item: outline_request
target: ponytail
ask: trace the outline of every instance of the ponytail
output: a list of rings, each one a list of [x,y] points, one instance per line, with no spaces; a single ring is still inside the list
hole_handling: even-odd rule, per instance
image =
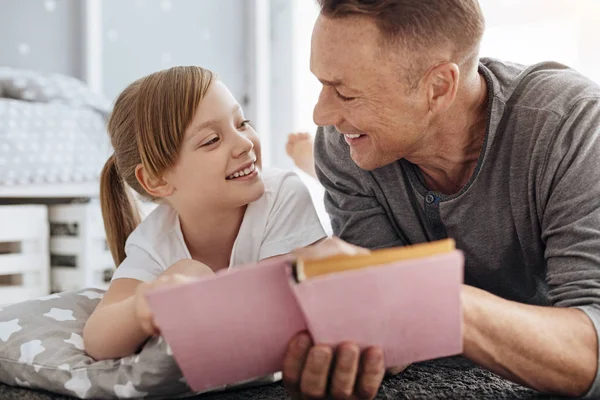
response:
[[[100,181],[100,200],[102,213],[108,244],[114,261],[117,267],[122,263],[125,258],[125,244],[128,237],[140,222],[140,215],[136,203],[132,201],[131,197],[118,172],[114,155],[111,155],[107,161],[102,171]]]

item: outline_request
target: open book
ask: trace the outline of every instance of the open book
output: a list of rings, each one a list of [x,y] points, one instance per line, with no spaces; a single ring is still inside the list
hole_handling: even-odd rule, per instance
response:
[[[334,346],[344,341],[353,341],[363,348],[375,345],[383,347],[386,366],[405,365],[414,362],[462,353],[462,319],[460,303],[460,292],[463,279],[463,253],[455,249],[454,241],[449,240],[374,251],[367,255],[349,256],[336,256],[318,260],[278,259],[222,271],[211,277],[172,287],[161,288],[147,296],[158,325],[188,383],[193,390],[202,391],[275,373],[281,370],[283,358],[290,339],[300,331],[308,331],[315,342]]]

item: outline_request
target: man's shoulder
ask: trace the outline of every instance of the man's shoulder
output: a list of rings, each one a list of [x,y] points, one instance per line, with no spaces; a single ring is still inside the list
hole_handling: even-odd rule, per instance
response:
[[[565,65],[555,62],[543,62],[527,66],[484,57],[481,61],[481,68],[486,76],[493,81],[493,95],[509,107],[519,107],[554,113],[562,117],[566,115],[579,103],[586,100],[596,101],[600,99],[600,86],[577,71]]]

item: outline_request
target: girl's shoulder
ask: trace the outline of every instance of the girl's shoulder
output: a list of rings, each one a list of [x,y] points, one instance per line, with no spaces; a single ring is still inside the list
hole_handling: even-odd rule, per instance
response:
[[[178,216],[175,210],[170,206],[166,204],[160,204],[153,209],[142,221],[131,234],[128,239],[128,242],[144,242],[153,245],[162,241],[166,236],[170,235],[177,230],[178,222]]]
[[[306,186],[294,171],[280,169],[273,167],[265,167],[262,172],[264,185],[265,185],[265,193],[272,195],[276,195],[281,191],[293,191]]]

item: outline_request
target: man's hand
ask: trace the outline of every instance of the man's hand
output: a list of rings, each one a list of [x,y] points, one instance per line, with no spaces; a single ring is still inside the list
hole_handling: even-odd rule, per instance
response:
[[[293,398],[322,398],[329,395],[334,398],[353,399],[371,399],[375,397],[385,373],[383,354],[382,350],[377,347],[369,348],[361,353],[357,345],[349,342],[340,344],[337,349],[322,345],[313,346],[312,340],[308,334],[302,332],[291,340],[284,360],[283,373],[283,383]],[[329,237],[313,245],[294,251],[292,255],[306,259],[323,258],[342,254],[349,255],[368,254],[369,250],[348,243],[336,237]]]
[[[283,383],[294,399],[311,398],[323,398],[328,395],[336,399],[373,399],[376,395],[385,373],[383,351],[377,347],[372,347],[361,352],[356,344],[346,342],[339,345],[335,350],[328,346],[320,345],[314,346],[308,334],[300,333],[291,340],[283,364]]]
[[[307,259],[323,258],[338,255],[350,255],[369,254],[370,250],[353,245],[342,240],[336,237],[328,237],[312,245],[295,250],[292,254],[297,257],[301,257]]]

